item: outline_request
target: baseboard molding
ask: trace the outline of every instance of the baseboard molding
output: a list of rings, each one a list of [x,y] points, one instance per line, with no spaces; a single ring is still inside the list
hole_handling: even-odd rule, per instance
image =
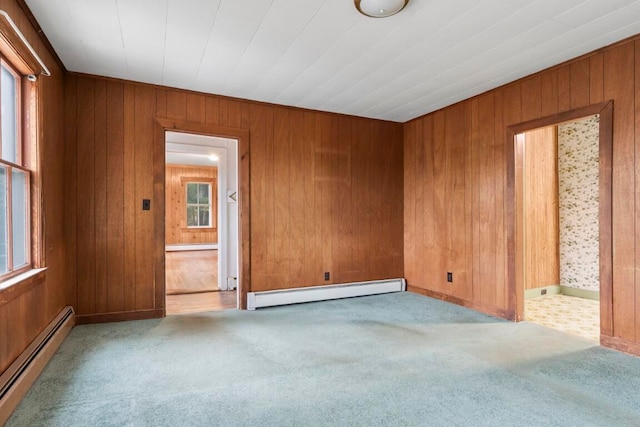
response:
[[[525,289],[524,294],[525,300],[536,298],[543,296],[561,294],[561,285],[551,285],[549,286],[542,287],[531,289]]]
[[[494,307],[486,307],[460,298],[434,291],[421,288],[415,286],[407,285],[407,291],[410,292],[437,299],[448,302],[478,311],[491,316],[508,320],[515,320],[515,315],[512,311],[499,309]]]
[[[46,365],[74,326],[74,313],[72,307],[67,306],[56,317],[20,355],[7,369],[0,377],[0,425],[4,425],[27,392],[36,380]]]
[[[99,314],[83,315],[76,315],[75,321],[77,325],[99,323],[117,322],[135,320],[143,320],[147,319],[160,318],[165,316],[165,309],[152,309],[150,310],[144,310],[129,312],[120,312]]]
[[[165,245],[165,252],[182,251],[189,251],[212,250],[218,250],[218,244],[190,244],[186,245]]]
[[[600,297],[599,291],[594,291],[574,288],[563,285],[551,285],[549,286],[525,290],[525,300],[536,298],[543,296],[554,295],[558,294],[577,297],[587,299],[599,301]],[[543,291],[547,291],[544,294]]]
[[[600,344],[605,347],[606,347],[629,354],[636,356],[640,356],[640,343],[627,340],[622,338],[616,337],[611,337],[603,335],[600,335]]]
[[[600,292],[598,291],[587,290],[569,287],[567,286],[561,285],[560,293],[564,295],[572,296],[587,299],[599,301],[600,299]]]
[[[406,289],[404,279],[392,279],[386,280],[351,283],[300,288],[295,288],[279,290],[259,292],[249,292],[247,295],[247,310],[254,310],[258,308],[327,300],[346,298],[395,292],[401,292]]]

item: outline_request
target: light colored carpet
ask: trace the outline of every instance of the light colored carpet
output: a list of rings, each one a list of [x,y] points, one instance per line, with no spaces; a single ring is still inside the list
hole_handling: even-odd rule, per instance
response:
[[[452,304],[408,293],[401,293],[265,309],[254,312],[228,311],[144,321],[81,326],[74,329],[8,423],[12,426],[377,426],[640,426],[640,359],[600,347],[587,340],[525,322],[516,324],[498,320]]]

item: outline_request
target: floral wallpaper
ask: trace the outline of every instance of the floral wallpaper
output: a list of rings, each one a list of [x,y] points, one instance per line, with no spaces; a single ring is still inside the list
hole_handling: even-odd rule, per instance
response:
[[[599,146],[599,116],[590,117],[558,126],[558,151],[560,243],[560,285],[581,289],[599,291],[599,204],[598,200]]]

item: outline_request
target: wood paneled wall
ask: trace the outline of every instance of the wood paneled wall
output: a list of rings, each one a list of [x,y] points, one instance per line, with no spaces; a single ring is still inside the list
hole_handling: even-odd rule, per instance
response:
[[[189,244],[210,244],[218,242],[218,227],[217,208],[218,204],[217,167],[203,167],[184,165],[167,165],[165,179],[166,183],[165,192],[165,220],[166,230],[165,237],[167,245],[176,244],[182,245]],[[204,179],[211,183],[212,198],[211,202],[212,210],[211,215],[212,227],[188,229],[186,223],[186,189],[183,178],[193,178]]]
[[[525,290],[560,284],[559,243],[558,165],[557,146],[557,128],[553,126],[524,132],[515,144],[522,145],[520,150],[516,148],[517,156],[522,165],[522,185],[516,185],[516,197],[522,197],[522,206],[518,213],[517,226],[523,227],[524,282]],[[516,166],[516,183],[519,181],[518,171],[520,167]]]
[[[51,71],[52,77],[39,77],[37,84],[38,110],[37,131],[39,139],[37,150],[40,154],[40,177],[42,198],[43,226],[43,238],[42,245],[43,263],[47,268],[44,279],[30,285],[22,293],[5,292],[0,292],[0,373],[4,371],[15,359],[64,307],[66,298],[65,289],[66,238],[64,230],[65,219],[64,204],[65,197],[64,164],[65,149],[64,144],[64,73],[46,47],[45,43],[31,25],[28,18],[15,0],[0,0],[0,8],[9,14],[41,57]]]
[[[438,295],[488,312],[508,316],[508,310],[506,200],[507,160],[505,156],[507,126],[611,100],[614,108],[613,143],[613,338],[607,344],[640,350],[640,281],[637,271],[640,266],[640,231],[636,227],[636,219],[640,211],[640,108],[640,42],[637,38],[620,43],[406,123],[404,128],[405,184],[405,276],[413,289]],[[446,283],[446,272],[454,270],[454,283]]]
[[[153,157],[153,130],[156,117],[205,124],[212,124],[248,130],[250,135],[250,247],[251,287],[253,291],[399,277],[403,276],[402,211],[402,124],[283,107],[107,79],[69,74],[66,88],[68,141],[70,157],[68,182],[78,186],[70,201],[70,239],[74,242],[72,258],[78,260],[70,281],[77,290],[76,308],[79,314],[97,320],[106,319],[95,315],[114,313],[110,318],[154,316],[162,309],[164,301],[157,300],[153,272],[153,215],[141,209],[142,198],[152,199],[152,208],[161,200],[153,200],[154,167],[162,160]],[[324,281],[324,272],[330,272],[331,280]]]

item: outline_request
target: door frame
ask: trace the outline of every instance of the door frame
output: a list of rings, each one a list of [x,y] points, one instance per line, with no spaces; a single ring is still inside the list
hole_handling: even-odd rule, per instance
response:
[[[163,317],[166,313],[165,230],[166,225],[165,204],[165,133],[168,131],[234,139],[238,141],[238,237],[239,241],[238,260],[238,275],[237,288],[239,304],[239,309],[246,309],[247,294],[251,289],[250,264],[250,179],[249,175],[250,149],[250,141],[248,129],[230,127],[156,117],[154,125],[154,183],[153,198],[158,201],[154,210],[154,275],[157,305],[163,310]]]
[[[555,125],[598,114],[600,118],[599,123],[599,253],[600,309],[600,336],[613,336],[613,309],[612,280],[613,276],[612,205],[613,120],[613,101],[609,101],[509,126],[506,133],[507,177],[507,209],[506,213],[507,229],[507,237],[508,309],[510,320],[523,321],[524,309],[524,298],[523,267],[519,248],[521,244],[517,222],[518,210],[516,204],[516,172],[517,162],[516,135],[535,129]]]

